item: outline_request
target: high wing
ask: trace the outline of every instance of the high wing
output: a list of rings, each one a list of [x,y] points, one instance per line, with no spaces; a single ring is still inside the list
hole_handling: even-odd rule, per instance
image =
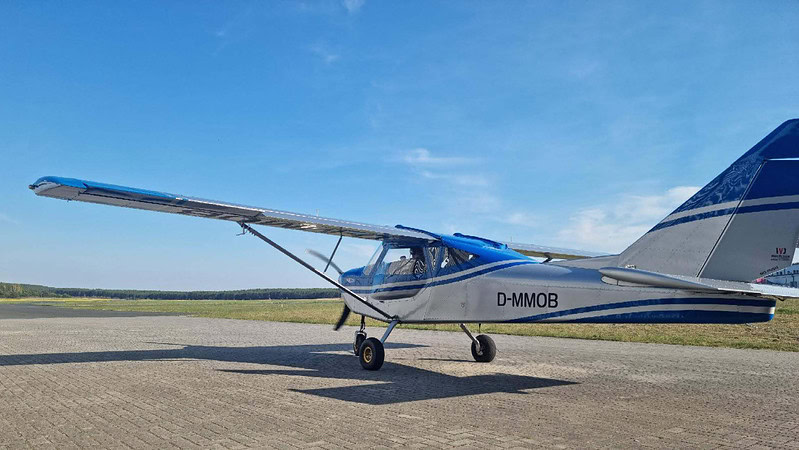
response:
[[[510,242],[504,242],[508,247],[518,252],[528,256],[549,258],[550,259],[578,259],[595,257],[608,255],[606,253],[602,253],[580,250],[552,247],[548,247],[531,244],[526,244]]]
[[[390,237],[400,237],[432,240],[431,236],[420,232],[387,226],[371,225],[342,220],[216,201],[142,189],[113,185],[77,179],[47,176],[41,178],[29,187],[36,195],[67,200],[72,200],[207,218],[264,225],[297,230],[366,239],[381,240]]]
[[[71,201],[73,200],[154,211],[231,221],[233,222],[255,224],[364,239],[381,240],[389,238],[400,238],[424,240],[438,240],[438,236],[434,234],[399,226],[372,225],[342,220],[203,199],[167,193],[69,178],[48,176],[41,178],[28,187],[37,195]],[[600,256],[598,253],[538,246],[529,244],[507,243],[508,247],[525,255],[558,259],[570,259]]]

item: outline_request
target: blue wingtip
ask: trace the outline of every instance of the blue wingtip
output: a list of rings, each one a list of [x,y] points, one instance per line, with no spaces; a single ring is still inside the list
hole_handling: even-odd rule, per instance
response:
[[[53,176],[40,177],[34,184],[28,186],[31,189],[35,189],[41,185],[46,183],[50,183],[82,189],[107,190],[125,194],[156,197],[172,199],[177,198],[175,194],[129,187],[77,179]]]
[[[55,176],[44,176],[35,181],[32,185],[28,185],[30,189],[34,189],[42,184],[47,183],[54,183],[62,185],[80,188],[86,188],[85,183],[81,180],[76,179],[72,178],[59,177]]]

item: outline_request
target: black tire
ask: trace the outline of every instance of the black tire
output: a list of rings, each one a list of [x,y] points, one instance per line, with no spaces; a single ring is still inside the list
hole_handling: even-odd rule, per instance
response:
[[[475,338],[480,344],[480,353],[478,354],[475,343],[473,341],[471,347],[471,352],[476,362],[490,362],[496,357],[496,346],[492,338],[486,335],[479,335]]]
[[[381,341],[373,337],[366,339],[362,344],[359,351],[359,360],[363,368],[367,370],[379,370],[383,364],[384,360],[384,347]]]
[[[362,344],[366,339],[366,334],[361,332],[357,333],[356,334],[355,340],[353,345],[353,349],[355,356],[359,356],[360,352],[360,348]]]

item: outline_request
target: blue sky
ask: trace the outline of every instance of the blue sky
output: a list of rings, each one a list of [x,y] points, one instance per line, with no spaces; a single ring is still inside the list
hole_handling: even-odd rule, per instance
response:
[[[26,186],[42,175],[60,175],[379,224],[402,224],[446,232],[459,231],[499,239],[604,251],[620,251],[784,120],[799,116],[799,5],[795,2],[394,2],[332,1],[312,2],[0,2],[0,281],[83,287],[178,289],[216,289],[284,286],[323,286],[315,277],[250,236],[236,237],[236,224],[38,198]],[[333,249],[333,237],[266,228],[267,234],[295,251]],[[361,266],[375,246],[374,241],[345,240],[336,262],[345,267]]]

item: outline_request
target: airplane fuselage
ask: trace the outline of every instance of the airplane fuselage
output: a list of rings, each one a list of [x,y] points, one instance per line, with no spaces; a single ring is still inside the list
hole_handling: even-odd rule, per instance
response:
[[[425,281],[421,287],[400,283],[388,283],[355,291],[391,315],[402,318],[402,323],[445,322],[493,323],[564,322],[611,323],[746,323],[772,320],[776,301],[737,294],[713,294],[666,288],[610,284],[597,269],[559,266],[554,264],[544,264],[529,260],[494,269],[489,268],[454,277],[433,277]],[[343,297],[354,313],[383,319],[345,293]],[[386,299],[384,292],[400,292],[396,298]],[[412,295],[402,297],[403,288],[410,288],[403,291]],[[346,274],[341,279],[346,285]]]

